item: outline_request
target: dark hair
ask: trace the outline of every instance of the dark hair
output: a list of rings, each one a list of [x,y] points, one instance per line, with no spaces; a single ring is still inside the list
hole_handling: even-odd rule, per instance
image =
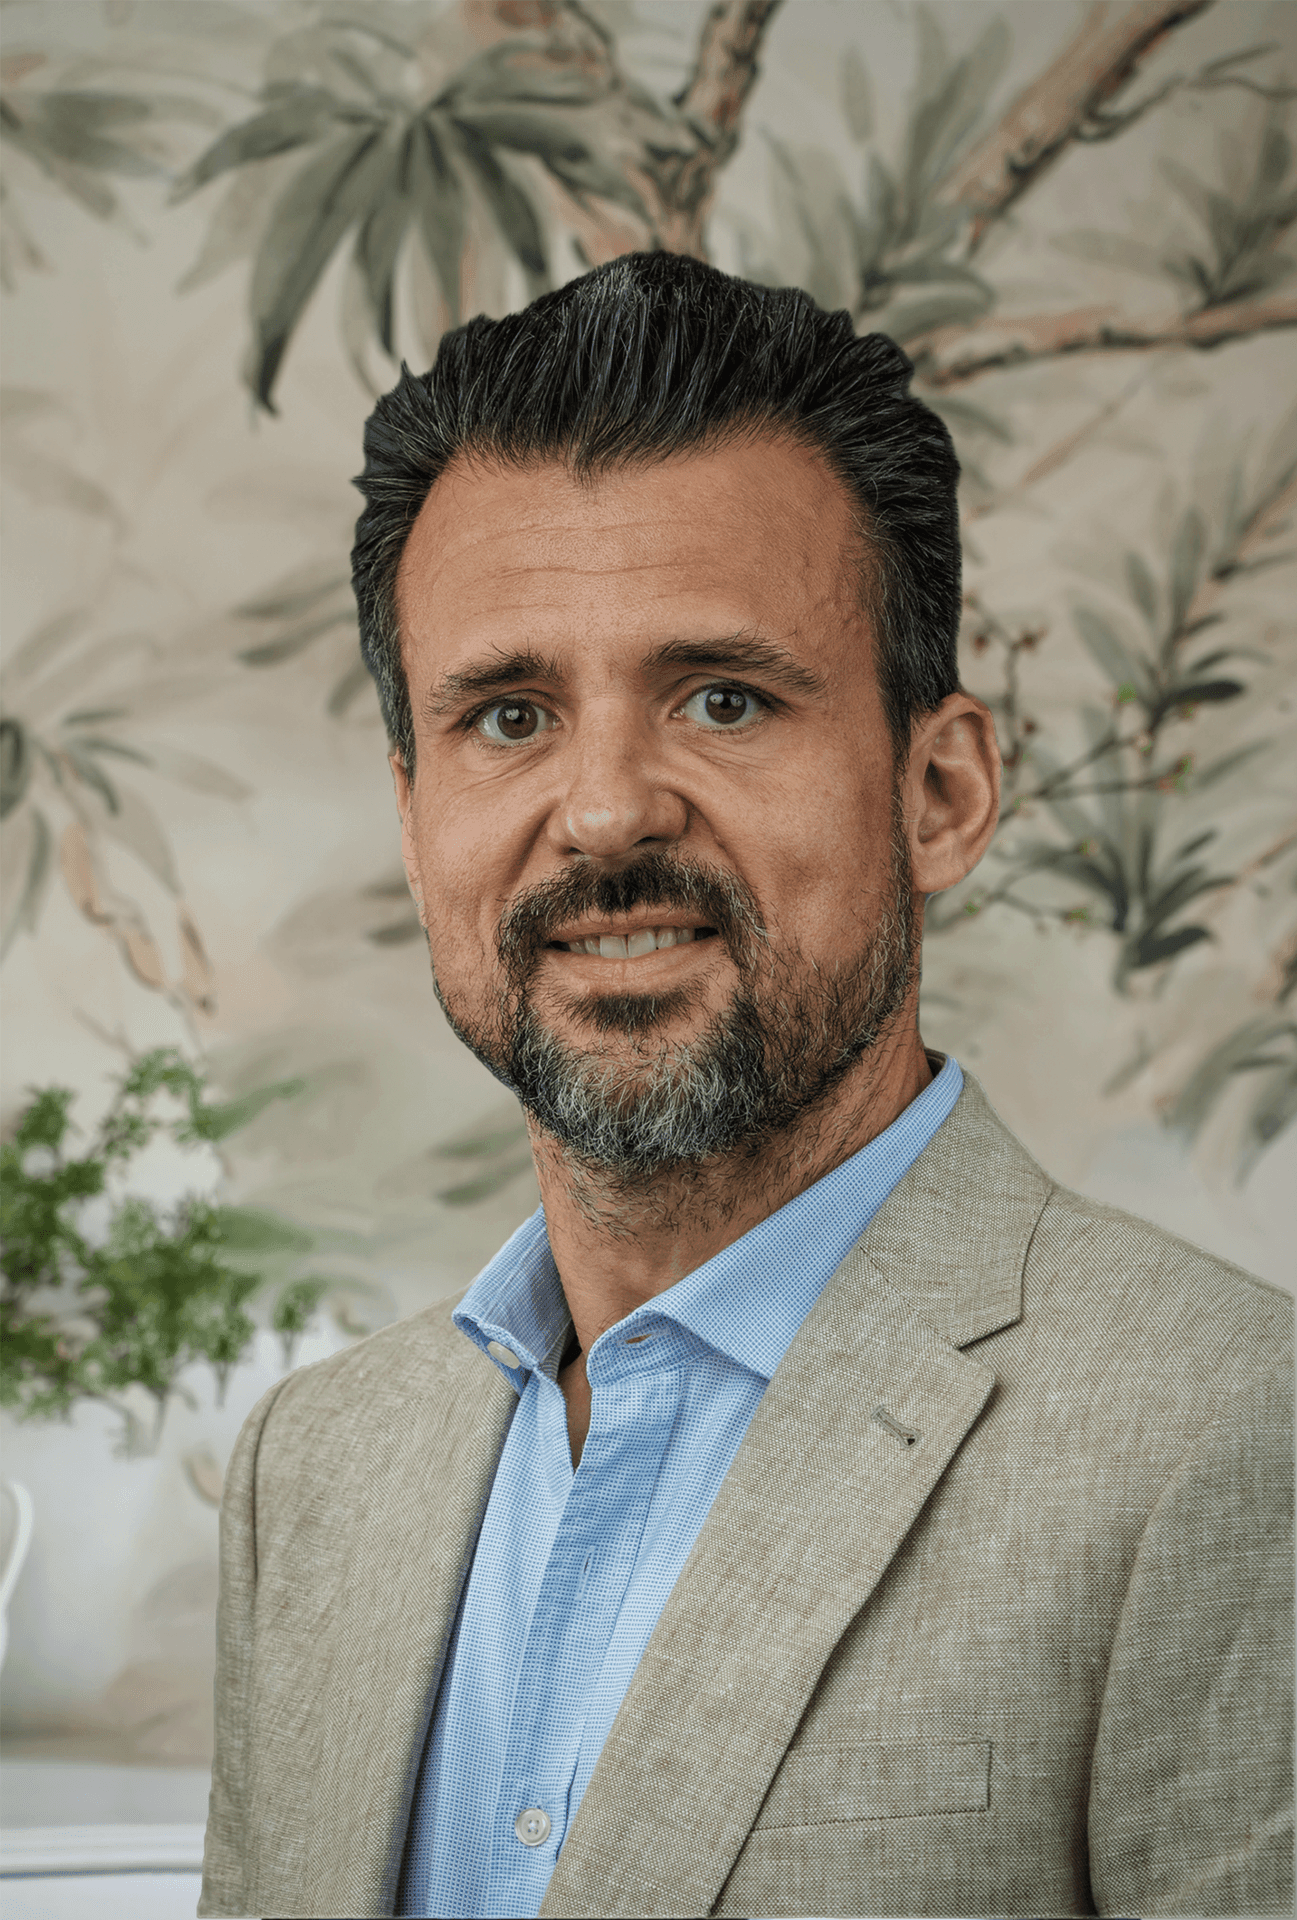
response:
[[[515,465],[560,458],[581,478],[717,445],[738,435],[775,430],[820,453],[853,497],[863,537],[862,593],[877,628],[879,685],[898,758],[905,758],[913,718],[936,708],[958,685],[956,645],[960,610],[960,551],[956,497],[959,465],[942,419],[907,391],[913,366],[901,349],[884,334],[857,337],[848,312],[827,313],[800,289],[759,287],[686,256],[657,252],[621,256],[497,321],[480,316],[443,336],[432,370],[417,378],[404,366],[397,387],[378,402],[365,427],[365,469],[355,483],[365,496],[352,557],[363,656],[375,680],[391,741],[413,772],[413,724],[396,614],[396,580],[407,537],[431,487],[456,455],[484,456]]]

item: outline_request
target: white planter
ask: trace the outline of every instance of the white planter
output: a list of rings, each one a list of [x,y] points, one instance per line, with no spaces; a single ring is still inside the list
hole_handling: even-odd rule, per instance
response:
[[[211,1377],[198,1371],[186,1382],[200,1399],[198,1410],[171,1404],[157,1456],[126,1460],[112,1451],[119,1427],[109,1410],[83,1405],[70,1424],[4,1420],[6,1471],[30,1490],[35,1517],[29,1556],[14,1588],[9,1613],[9,1652],[3,1678],[3,1731],[9,1738],[80,1734],[105,1756],[186,1764],[210,1758],[218,1517],[211,1499],[243,1418],[283,1370],[278,1340],[262,1333],[252,1360],[233,1375],[224,1409],[214,1406]],[[343,1338],[329,1326],[304,1340],[298,1357],[303,1363],[335,1350]]]

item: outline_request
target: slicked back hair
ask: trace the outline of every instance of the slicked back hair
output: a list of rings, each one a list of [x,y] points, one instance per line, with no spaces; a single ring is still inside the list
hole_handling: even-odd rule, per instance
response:
[[[820,454],[850,494],[861,537],[861,595],[876,632],[878,684],[899,765],[906,759],[912,723],[957,689],[960,553],[956,496],[959,468],[948,431],[938,416],[909,392],[912,363],[884,334],[857,337],[848,312],[827,313],[800,289],[759,287],[686,256],[657,252],[621,256],[497,321],[480,316],[443,336],[431,371],[414,377],[404,365],[398,386],[379,401],[365,427],[365,468],[356,482],[365,498],[352,557],[363,656],[374,678],[390,738],[411,776],[415,765],[413,717],[398,628],[396,581],[407,538],[432,486],[457,455],[518,466],[559,459],[579,481],[764,434],[790,439]]]

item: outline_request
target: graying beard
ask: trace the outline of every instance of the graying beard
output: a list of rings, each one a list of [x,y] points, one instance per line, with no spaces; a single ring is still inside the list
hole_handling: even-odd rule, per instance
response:
[[[513,987],[502,999],[491,1039],[467,1032],[437,992],[453,1028],[492,1072],[513,1090],[536,1123],[588,1169],[636,1188],[669,1170],[692,1166],[738,1151],[755,1152],[823,1098],[885,1031],[906,998],[914,971],[915,941],[904,841],[894,841],[892,896],[855,971],[794,994],[787,963],[775,974],[767,947],[760,956],[772,988],[757,1001],[741,954],[733,954],[745,984],[707,1032],[692,1042],[649,1048],[645,1007],[632,1010],[618,1031],[638,1041],[632,1061],[575,1049],[543,1026],[515,969]],[[610,1020],[589,1022],[608,1031]]]

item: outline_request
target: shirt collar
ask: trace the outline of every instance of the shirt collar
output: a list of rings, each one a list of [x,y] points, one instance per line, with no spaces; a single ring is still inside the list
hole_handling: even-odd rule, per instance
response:
[[[958,1062],[948,1057],[931,1082],[888,1128],[850,1158],[671,1287],[636,1309],[616,1329],[620,1339],[666,1319],[763,1379],[771,1378],[820,1292],[888,1195],[929,1143],[950,1112],[963,1085]],[[454,1312],[454,1324],[491,1357],[520,1392],[528,1372],[538,1370],[554,1378],[572,1323],[546,1234],[543,1210],[538,1208],[485,1267]]]

